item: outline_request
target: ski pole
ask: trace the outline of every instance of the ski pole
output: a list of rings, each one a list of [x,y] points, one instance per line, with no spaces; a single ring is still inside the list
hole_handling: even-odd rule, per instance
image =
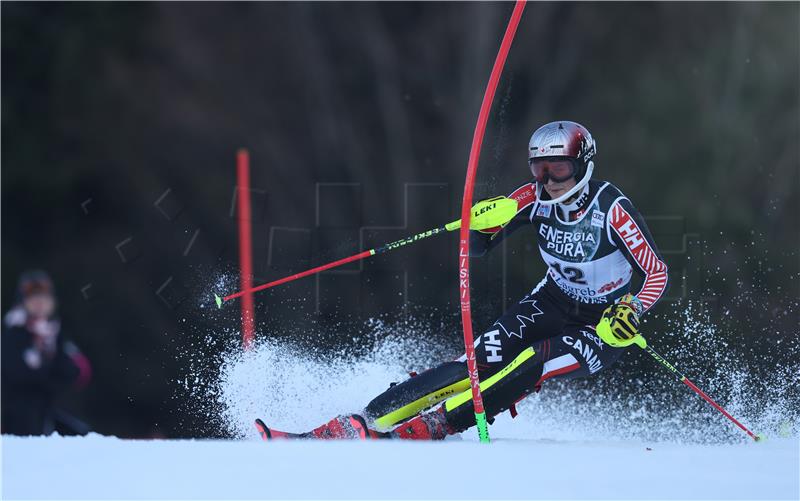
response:
[[[736,419],[704,392],[668,361],[647,344],[646,340],[641,335],[637,335],[634,342],[641,348],[648,353],[663,366],[669,370],[678,377],[680,381],[684,383],[742,430],[748,434],[754,441],[759,441],[764,437],[753,433]]]
[[[481,149],[492,104],[509,51],[526,4],[526,0],[517,0],[509,20],[490,74],[475,126],[467,167],[462,205],[462,220],[470,220],[475,177],[477,173]],[[486,416],[480,386],[480,382],[475,353],[471,310],[469,264],[469,248],[470,238],[467,225],[460,229],[459,262],[459,275],[458,275],[463,336],[470,384],[472,391],[474,412],[480,443],[486,443],[490,441]]]
[[[461,219],[432,229],[372,249],[301,272],[248,289],[243,290],[221,297],[214,293],[216,305],[221,308],[223,303],[243,295],[249,292],[256,292],[289,282],[355,261],[379,254],[384,253],[438,234],[456,230],[461,227]],[[479,202],[473,207],[470,222],[470,228],[474,230],[483,230],[504,225],[516,215],[519,202],[513,199],[500,196]]]

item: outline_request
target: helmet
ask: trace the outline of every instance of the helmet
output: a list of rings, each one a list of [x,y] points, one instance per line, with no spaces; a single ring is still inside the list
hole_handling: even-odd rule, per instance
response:
[[[529,142],[529,165],[539,158],[557,157],[570,159],[574,166],[574,176],[577,181],[576,186],[556,199],[552,200],[542,200],[543,184],[537,180],[537,200],[546,205],[560,202],[566,200],[584,187],[590,179],[594,166],[592,159],[596,153],[596,143],[587,129],[578,123],[569,121],[557,121],[543,125],[534,132]]]

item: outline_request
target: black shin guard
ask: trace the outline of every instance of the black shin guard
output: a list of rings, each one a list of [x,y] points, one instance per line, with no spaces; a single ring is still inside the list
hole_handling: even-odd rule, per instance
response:
[[[454,361],[447,362],[404,381],[391,387],[371,401],[366,408],[366,415],[374,422],[375,426],[381,429],[388,429],[396,424],[406,420],[450,397],[469,389],[469,384],[466,363]]]
[[[535,352],[533,348],[528,348],[518,355],[513,361],[496,373],[481,382],[481,390],[486,414],[489,419],[508,409],[516,402],[534,390],[542,375],[543,367],[543,361],[541,356]],[[471,390],[467,390],[463,393],[452,398],[445,403],[445,414],[448,426],[457,431],[462,431],[476,424],[475,419]]]

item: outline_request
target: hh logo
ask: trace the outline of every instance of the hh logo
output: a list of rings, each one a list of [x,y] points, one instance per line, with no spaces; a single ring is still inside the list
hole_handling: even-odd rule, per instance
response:
[[[632,251],[636,249],[645,242],[639,229],[634,222],[630,215],[619,207],[616,207],[615,210],[618,216],[614,222],[613,226],[624,240],[628,248]]]
[[[484,334],[484,346],[487,353],[487,362],[491,363],[502,362],[502,355],[500,354],[501,348],[501,341],[499,338],[500,330],[494,330]]]
[[[619,230],[629,249],[634,250],[640,246],[643,242],[641,233],[630,218],[625,223],[620,226]]]

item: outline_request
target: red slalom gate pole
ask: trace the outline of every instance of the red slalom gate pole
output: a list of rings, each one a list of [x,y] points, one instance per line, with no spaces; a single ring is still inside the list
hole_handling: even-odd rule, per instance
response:
[[[469,242],[470,220],[475,178],[483,140],[491,106],[510,47],[514,37],[527,0],[517,0],[507,27],[486,88],[475,129],[469,158],[462,204],[459,255],[459,276],[460,302],[465,349],[477,427],[480,441],[485,443],[489,442],[488,425],[482,398],[474,348],[474,338],[472,328],[469,273]]]
[[[252,256],[251,223],[250,177],[249,158],[249,152],[245,149],[239,149],[236,158],[238,196],[237,201],[238,211],[240,278],[240,285],[242,290],[249,291],[252,287]],[[254,305],[252,292],[248,292],[242,295],[241,308],[243,345],[245,350],[250,349],[253,340],[254,328]]]

